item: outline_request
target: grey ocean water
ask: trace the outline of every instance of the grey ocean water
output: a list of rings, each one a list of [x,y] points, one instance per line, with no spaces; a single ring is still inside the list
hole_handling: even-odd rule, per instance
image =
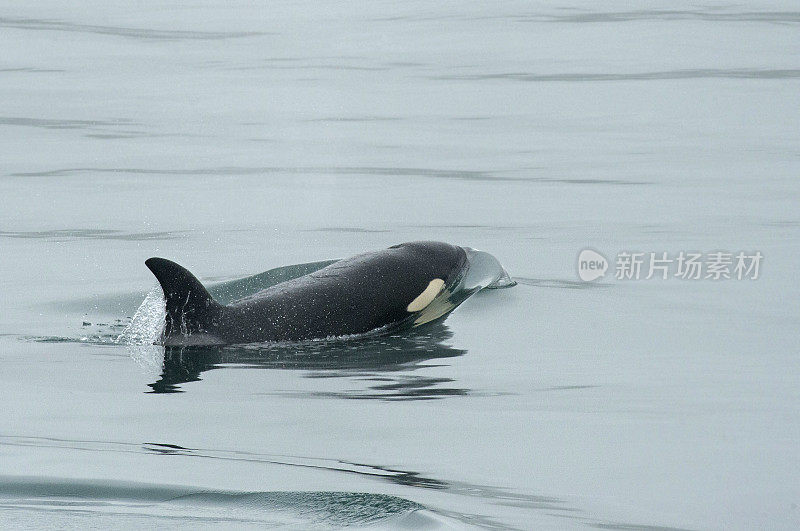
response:
[[[800,528],[800,380],[797,264],[800,257],[800,11],[796,2],[502,2],[42,2],[0,4],[0,527],[338,527],[352,525],[387,527],[789,529]],[[114,343],[155,282],[142,261],[153,255],[177,260],[210,284],[238,279],[283,266],[333,259],[416,239],[442,240],[491,252],[519,284],[515,288],[478,293],[440,325],[400,337],[350,343],[184,352]],[[588,246],[612,258],[620,251],[760,251],[764,257],[759,280],[732,280],[578,281],[575,257]]]

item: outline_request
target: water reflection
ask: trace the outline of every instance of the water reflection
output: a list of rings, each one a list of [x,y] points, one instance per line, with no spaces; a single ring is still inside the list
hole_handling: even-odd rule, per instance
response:
[[[201,380],[202,372],[225,367],[296,370],[307,371],[306,378],[345,378],[366,383],[366,389],[330,392],[300,394],[307,396],[359,399],[404,400],[432,399],[469,394],[469,390],[452,386],[454,380],[447,378],[435,378],[412,373],[417,369],[432,366],[420,364],[428,360],[450,358],[463,355],[466,351],[447,344],[453,333],[442,323],[434,323],[429,326],[394,335],[364,339],[357,342],[344,340],[290,344],[198,347],[164,347],[164,356],[161,374],[158,380],[149,385],[153,393],[172,393],[185,391],[181,384]]]

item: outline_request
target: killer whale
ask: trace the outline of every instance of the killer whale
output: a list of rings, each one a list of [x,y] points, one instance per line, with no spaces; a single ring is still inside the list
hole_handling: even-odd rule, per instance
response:
[[[240,344],[244,343],[298,341],[385,332],[441,320],[472,293],[481,288],[461,289],[454,295],[455,288],[464,277],[469,267],[467,248],[440,242],[420,241],[406,243],[340,260],[309,274],[277,284],[254,294],[227,304],[217,302],[195,276],[182,266],[163,258],[149,258],[145,263],[160,283],[165,298],[166,314],[161,343],[170,346]]]

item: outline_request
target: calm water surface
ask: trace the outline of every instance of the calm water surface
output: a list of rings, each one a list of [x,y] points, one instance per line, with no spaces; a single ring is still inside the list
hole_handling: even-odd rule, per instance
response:
[[[798,51],[799,10],[794,2],[659,3],[400,3],[98,2],[0,4],[0,527],[284,526],[292,528],[360,526],[387,527],[789,529],[800,527],[800,380],[797,266],[800,248],[800,58]],[[177,351],[115,342],[155,282],[142,262],[152,255],[177,260],[212,285],[284,266],[333,259],[416,239],[442,240],[492,252],[519,284],[515,288],[477,293],[440,325],[403,336],[348,343]],[[765,256],[758,281],[660,280],[579,282],[575,257],[586,246],[613,258],[618,252],[759,251]]]

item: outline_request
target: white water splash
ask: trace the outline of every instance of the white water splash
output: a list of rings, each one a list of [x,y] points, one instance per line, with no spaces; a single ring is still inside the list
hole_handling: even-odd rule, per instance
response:
[[[128,325],[116,339],[114,343],[129,345],[152,345],[160,338],[163,331],[166,315],[165,301],[160,287],[154,286],[139,307]]]
[[[135,313],[129,324],[115,340],[115,343],[125,345],[132,359],[143,369],[152,376],[159,375],[163,360],[163,348],[154,344],[162,336],[166,315],[166,308],[162,290],[159,286],[154,286],[147,295]]]

